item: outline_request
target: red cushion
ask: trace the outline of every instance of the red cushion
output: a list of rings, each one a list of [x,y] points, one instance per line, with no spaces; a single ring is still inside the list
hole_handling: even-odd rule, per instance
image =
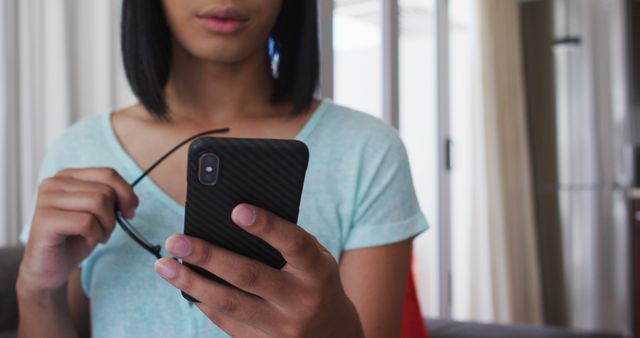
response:
[[[413,273],[412,268],[410,268],[408,281],[405,296],[404,310],[401,331],[401,338],[428,338],[427,330],[421,314],[416,293]]]

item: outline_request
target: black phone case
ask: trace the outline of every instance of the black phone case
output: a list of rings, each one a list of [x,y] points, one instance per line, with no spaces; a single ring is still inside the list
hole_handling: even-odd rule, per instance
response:
[[[265,241],[247,232],[232,221],[231,212],[239,203],[248,203],[267,210],[290,222],[297,223],[304,180],[308,163],[309,153],[305,143],[292,140],[220,138],[204,137],[196,140],[190,145],[187,174],[187,196],[185,212],[184,233],[207,241],[215,245],[261,262],[279,270],[287,263],[282,255]],[[212,186],[201,184],[199,176],[200,157],[206,153],[212,153],[218,156],[219,164],[217,183]],[[183,262],[187,266],[204,276],[226,285],[231,284],[199,267]],[[190,301],[198,301],[183,292],[183,296]]]

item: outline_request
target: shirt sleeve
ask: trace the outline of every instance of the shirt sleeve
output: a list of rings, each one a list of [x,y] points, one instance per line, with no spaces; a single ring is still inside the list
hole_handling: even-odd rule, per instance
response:
[[[407,152],[399,136],[394,132],[390,132],[388,136],[368,144],[364,149],[357,181],[355,208],[351,227],[344,245],[345,250],[385,245],[399,242],[411,238],[428,229],[428,224],[419,206],[413,185]]]

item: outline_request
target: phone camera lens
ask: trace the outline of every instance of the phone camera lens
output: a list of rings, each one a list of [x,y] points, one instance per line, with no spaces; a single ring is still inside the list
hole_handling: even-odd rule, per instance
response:
[[[218,180],[219,164],[219,159],[217,155],[210,153],[206,153],[201,156],[199,160],[198,177],[201,184],[205,185],[212,186],[216,184]]]

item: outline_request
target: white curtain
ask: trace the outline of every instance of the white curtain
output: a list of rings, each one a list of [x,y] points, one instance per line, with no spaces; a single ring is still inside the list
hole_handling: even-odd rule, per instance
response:
[[[0,5],[0,224],[0,245],[16,243],[21,225],[27,221],[31,211],[36,178],[40,163],[48,145],[54,140],[71,124],[83,116],[101,113],[134,102],[122,70],[119,43],[119,32],[121,1],[87,0],[1,0]]]
[[[542,314],[540,284],[533,203],[533,191],[524,96],[520,35],[519,2],[515,0],[479,0],[466,2],[470,25],[467,45],[462,44],[470,53],[458,56],[460,61],[469,64],[463,90],[469,91],[467,105],[452,120],[458,153],[456,167],[452,179],[452,234],[453,314],[456,319],[501,322],[542,323]]]

